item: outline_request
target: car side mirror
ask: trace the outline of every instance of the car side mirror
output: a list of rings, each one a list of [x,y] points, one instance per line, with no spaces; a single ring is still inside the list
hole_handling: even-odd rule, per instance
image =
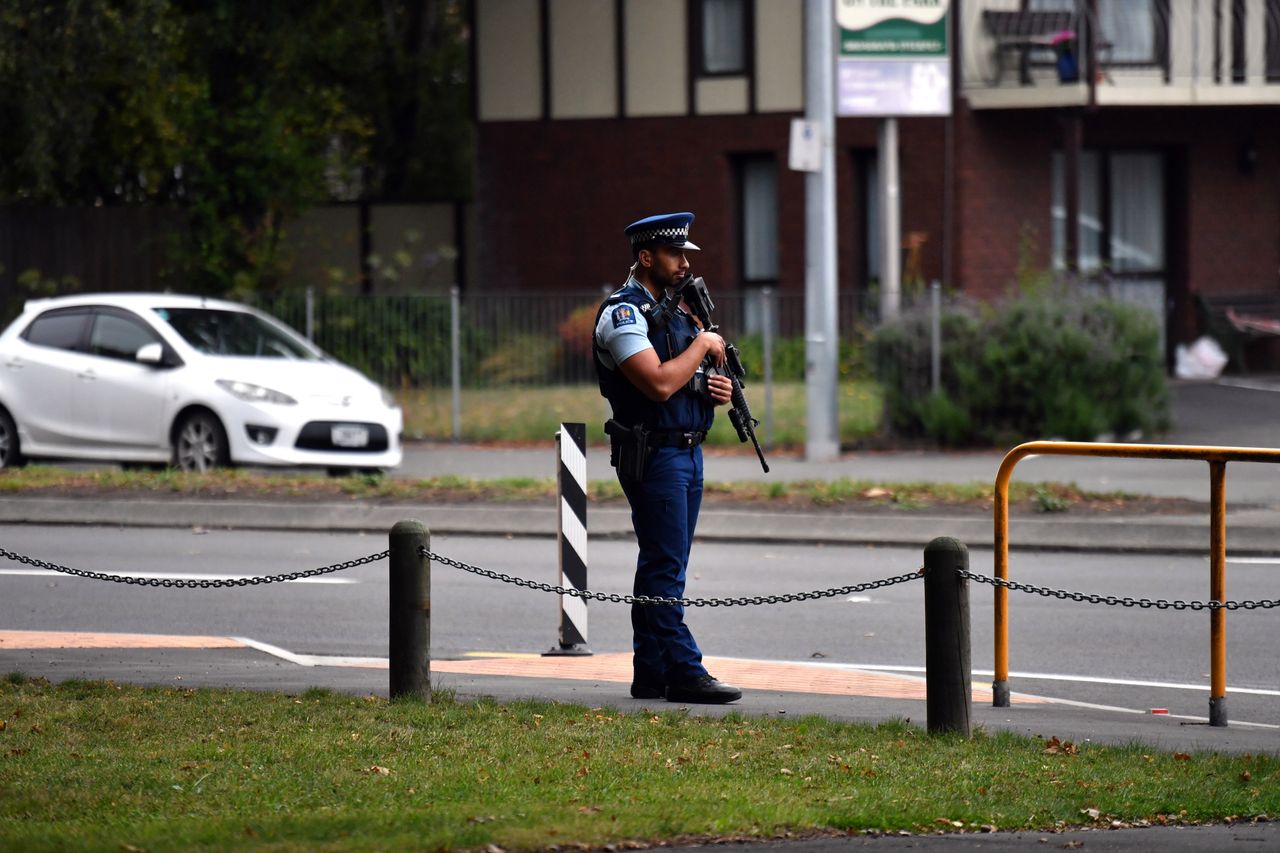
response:
[[[162,344],[158,342],[153,342],[144,345],[139,348],[135,355],[135,360],[140,363],[156,367],[163,366],[164,360],[164,353]]]

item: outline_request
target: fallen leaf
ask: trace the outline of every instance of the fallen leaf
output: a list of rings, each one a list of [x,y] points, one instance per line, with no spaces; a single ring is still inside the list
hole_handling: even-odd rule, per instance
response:
[[[1097,820],[1101,814],[1098,808],[1087,808],[1080,811],[1081,814],[1087,815],[1090,819]]]
[[[368,768],[366,772],[379,775],[391,775],[391,769],[377,765],[373,765]]]
[[[781,775],[788,776],[794,775],[792,770],[785,768],[781,768],[779,771]]]
[[[1061,754],[1074,755],[1078,754],[1078,747],[1073,743],[1069,741],[1061,741],[1057,736],[1053,736],[1047,743],[1043,751],[1046,754]]]
[[[1240,778],[1242,782],[1247,782],[1251,780],[1251,773],[1247,770],[1241,771]],[[0,731],[3,728],[1,720],[0,722]]]
[[[880,487],[872,487],[862,491],[862,497],[872,499],[892,496],[892,492],[890,490]]]
[[[1173,755],[1174,760],[1179,761],[1191,761],[1191,755],[1187,753],[1183,752],[1175,752]]]

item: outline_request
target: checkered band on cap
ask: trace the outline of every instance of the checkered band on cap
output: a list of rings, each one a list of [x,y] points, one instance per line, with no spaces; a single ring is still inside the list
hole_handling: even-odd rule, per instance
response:
[[[654,215],[631,223],[624,230],[633,248],[649,243],[658,243],[667,244],[683,249],[695,249],[700,248],[688,240],[691,223],[696,218],[692,212],[680,212]]]
[[[662,238],[670,242],[680,244],[687,240],[689,231],[688,226],[674,228],[662,228],[638,231],[630,235],[631,244],[643,243]]]

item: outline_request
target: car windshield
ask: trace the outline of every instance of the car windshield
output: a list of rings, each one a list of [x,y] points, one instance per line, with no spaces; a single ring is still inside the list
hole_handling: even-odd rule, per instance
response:
[[[239,311],[198,308],[154,308],[155,313],[172,327],[196,350],[211,355],[280,358],[296,360],[321,360],[322,356],[300,339],[283,328],[269,323],[253,314]]]

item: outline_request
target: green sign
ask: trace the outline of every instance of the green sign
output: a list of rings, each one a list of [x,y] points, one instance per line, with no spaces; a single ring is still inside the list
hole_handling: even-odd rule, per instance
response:
[[[951,0],[835,0],[837,23],[840,29],[840,56],[851,58],[863,57],[906,58],[943,57],[948,56],[948,12]]]

